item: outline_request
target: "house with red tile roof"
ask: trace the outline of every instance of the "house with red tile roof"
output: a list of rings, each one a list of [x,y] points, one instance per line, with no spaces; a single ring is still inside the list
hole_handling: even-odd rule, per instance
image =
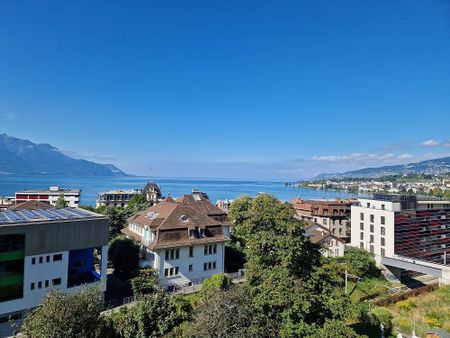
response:
[[[229,229],[226,221],[215,219],[200,211],[207,211],[204,206],[196,208],[189,203],[185,203],[185,198],[176,201],[171,198],[163,201],[129,218],[127,227],[121,231],[141,244],[141,259],[140,263],[142,267],[154,267],[158,272],[162,287],[168,287],[172,285],[181,286],[198,283],[215,274],[224,272],[225,244],[229,239]]]

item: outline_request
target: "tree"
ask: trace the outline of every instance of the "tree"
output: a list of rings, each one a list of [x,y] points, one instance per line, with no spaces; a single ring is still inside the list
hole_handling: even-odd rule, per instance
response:
[[[68,206],[68,202],[65,200],[64,196],[65,195],[61,193],[56,201],[55,206],[55,207],[59,209],[62,208],[66,208]]]
[[[159,278],[155,269],[151,268],[147,268],[145,269],[141,269],[138,276],[131,279],[131,286],[133,291],[133,295],[138,298],[142,298],[145,295],[153,293],[157,291],[159,287]]]
[[[123,209],[114,207],[109,207],[111,208],[107,208],[105,213],[109,218],[110,223],[109,224],[109,236],[110,240],[119,235],[121,235],[121,230],[125,227],[126,223],[126,214]]]
[[[232,278],[222,273],[212,276],[204,280],[201,287],[200,294],[200,298],[206,298],[214,294],[227,290],[231,287],[232,283]]]
[[[234,235],[231,235],[231,241],[226,243],[225,248],[225,272],[237,272],[238,270],[243,268],[246,261],[244,250],[244,246],[242,242],[237,239]]]
[[[250,295],[245,288],[236,286],[226,291],[221,291],[210,294],[199,302],[195,309],[193,316],[193,321],[189,327],[187,334],[188,337],[208,338],[221,338],[234,337],[238,338],[253,337],[261,337],[260,330],[257,325],[252,324],[252,318],[254,318],[254,314]]]
[[[98,322],[102,304],[101,299],[101,293],[98,287],[83,287],[79,292],[73,293],[65,293],[59,290],[51,291],[44,297],[42,303],[36,308],[30,311],[26,317],[23,325],[21,329],[25,337],[40,338],[72,338],[85,337],[89,338],[97,336]]]
[[[374,325],[378,325],[383,324],[384,328],[389,331],[392,329],[392,321],[393,317],[390,311],[386,308],[381,307],[377,307],[372,310],[372,322]]]
[[[354,330],[346,325],[341,321],[331,320],[326,322],[324,326],[319,330],[319,334],[315,334],[311,336],[311,338],[315,337],[328,338],[334,338],[338,337],[343,338],[355,338],[359,337]]]
[[[113,317],[115,321],[115,327],[120,337],[126,338],[143,337],[161,337],[169,333],[175,327],[181,323],[181,319],[177,313],[177,309],[170,297],[162,292],[156,292],[156,293],[144,296],[134,307],[130,308],[119,316]]]
[[[375,259],[372,254],[362,249],[354,247],[346,247],[344,259],[345,259],[349,272],[360,277],[379,277],[381,274],[380,269],[376,265]]]
[[[245,235],[241,230],[241,228],[248,219],[250,215],[250,207],[252,203],[253,199],[247,195],[243,195],[235,199],[231,204],[229,210],[228,216],[231,222],[233,231],[236,236],[240,236]]]
[[[134,215],[150,207],[150,203],[149,203],[146,198],[143,194],[141,195],[136,195],[131,198],[126,208],[125,208],[128,215],[129,216]]]
[[[110,242],[108,256],[114,268],[114,275],[124,280],[131,278],[135,272],[139,269],[139,253],[140,249],[138,245],[131,239],[121,236],[115,238]]]

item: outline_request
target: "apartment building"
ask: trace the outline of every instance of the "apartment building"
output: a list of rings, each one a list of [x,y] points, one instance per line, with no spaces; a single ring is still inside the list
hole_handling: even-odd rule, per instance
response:
[[[218,273],[224,272],[225,244],[229,239],[229,231],[226,223],[212,218],[192,207],[181,203],[169,198],[130,218],[127,228],[122,231],[127,236],[133,238],[141,244],[141,257],[140,266],[145,267],[153,267],[158,271],[160,282],[163,287],[182,286],[201,282],[206,278]]]
[[[162,196],[161,189],[159,185],[155,182],[154,182],[148,181],[150,182],[147,182],[143,189],[143,193],[146,198],[148,202],[155,203],[159,202],[161,200]]]
[[[113,190],[99,193],[97,197],[96,203],[96,207],[106,206],[107,207],[126,207],[134,196],[140,195],[144,194],[142,189],[137,189],[123,190],[117,189],[119,190]]]
[[[78,207],[80,200],[81,189],[64,189],[60,187],[56,186],[52,186],[47,190],[27,190],[19,191],[15,193],[15,203],[18,204],[29,201],[39,201],[47,203],[55,207],[58,197],[62,194],[67,202],[69,207]]]
[[[379,262],[382,256],[392,258],[403,257],[427,261],[440,264],[447,264],[446,256],[450,251],[450,201],[429,197],[418,197],[410,195],[376,195],[371,199],[358,198],[359,204],[351,207],[351,245],[372,252]]]
[[[295,198],[292,203],[297,215],[297,218],[304,221],[311,221],[319,224],[325,227],[334,235],[340,238],[347,238],[351,236],[350,215],[352,204],[356,203],[356,200],[345,199],[327,200],[304,200],[300,198]]]
[[[38,305],[47,291],[53,289],[57,289],[69,292],[76,291],[80,285],[98,282],[102,283],[102,290],[106,291],[108,236],[109,220],[104,216],[76,208],[69,208],[57,209],[33,209],[9,210],[0,212],[0,332],[5,332],[8,326],[8,318],[21,319],[25,311]]]

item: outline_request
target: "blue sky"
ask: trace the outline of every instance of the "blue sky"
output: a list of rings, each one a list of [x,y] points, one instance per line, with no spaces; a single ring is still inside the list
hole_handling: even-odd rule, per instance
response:
[[[149,175],[159,176],[293,179],[307,177],[323,172],[334,172],[369,166],[402,163],[450,155],[450,2],[443,0],[398,0],[370,1],[348,0],[260,1],[23,1],[0,1],[0,132],[40,143],[50,143],[69,155],[117,165],[128,173]]]

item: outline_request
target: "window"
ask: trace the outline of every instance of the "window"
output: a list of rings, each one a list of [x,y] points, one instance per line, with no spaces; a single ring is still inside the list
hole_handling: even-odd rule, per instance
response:
[[[342,228],[339,228],[339,234],[342,234]]]
[[[360,223],[360,230],[364,230],[364,223]]]
[[[38,283],[38,289],[41,289],[42,287],[42,283],[40,280]]]
[[[381,227],[380,229],[381,231],[381,235],[383,235],[384,237],[385,233],[385,227]]]
[[[53,255],[53,261],[61,261],[62,259],[62,254],[55,254],[57,255]]]
[[[364,213],[361,212],[360,215],[360,220],[364,220]]]
[[[385,249],[383,248],[381,248],[381,256],[383,256],[384,258],[385,254]]]
[[[191,263],[189,266],[189,271],[193,271],[193,266]]]
[[[364,243],[362,242],[360,242],[360,249],[364,249]]]
[[[326,225],[327,225],[327,219],[324,218],[323,220],[323,224]]]
[[[165,277],[169,277],[176,276],[179,274],[179,267],[173,267],[169,268],[165,268],[164,273]]]
[[[372,232],[373,234],[374,230],[374,225],[372,224],[370,224],[370,232]]]
[[[372,213],[370,216],[370,222],[374,222],[374,216]]]
[[[57,279],[53,279],[52,282],[53,285],[60,285],[61,283],[61,278],[55,278]]]
[[[212,262],[209,262],[208,265],[208,269],[211,270],[212,268]]]
[[[49,287],[49,280],[46,280],[45,282],[45,286],[46,288]]]
[[[208,270],[207,269],[207,263],[204,263],[204,271]]]
[[[214,260],[213,265],[213,269],[216,269],[216,262]]]
[[[382,225],[386,224],[385,223],[385,216],[381,216],[381,219],[380,220]]]
[[[36,259],[34,256],[32,259],[32,263],[33,265],[36,264]]]
[[[370,245],[370,251],[373,255],[374,251],[374,246],[372,245]]]
[[[362,231],[360,234],[360,240],[364,240],[364,234]]]
[[[381,246],[385,246],[385,239],[383,236],[381,239]]]
[[[47,263],[50,262],[50,256],[48,256],[50,255],[46,256],[46,261]]]
[[[217,244],[211,245],[213,244],[204,246],[204,255],[209,255],[217,253]]]
[[[336,248],[335,251],[335,257],[338,257],[339,255],[339,248]]]
[[[34,290],[35,288],[35,283],[31,283],[31,290]]]
[[[41,257],[43,256],[39,257],[39,264],[42,264],[43,262],[43,257]]]
[[[370,235],[370,243],[374,243],[374,235]]]
[[[178,275],[179,273],[179,267],[175,267],[175,275]]]
[[[370,208],[370,203],[367,203],[367,208]]]
[[[165,268],[164,273],[164,274],[166,278],[169,274],[169,269],[167,268]]]
[[[383,204],[381,204],[381,209],[384,210],[385,210],[385,205]]]
[[[179,259],[179,257],[180,249],[178,248],[176,249],[167,249],[165,252],[165,259],[168,260]]]
[[[194,255],[194,247],[190,246],[192,247],[189,247],[189,257],[193,257]]]
[[[204,271],[213,270],[211,269],[216,269],[216,262],[207,262],[209,263],[204,263]]]

